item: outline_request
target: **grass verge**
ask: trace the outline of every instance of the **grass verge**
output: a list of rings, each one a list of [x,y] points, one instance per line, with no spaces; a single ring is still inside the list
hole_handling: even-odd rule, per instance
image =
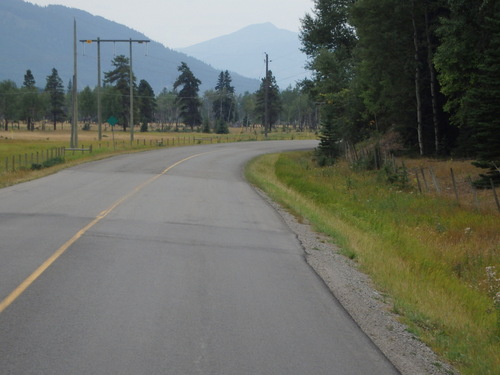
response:
[[[290,153],[278,155],[267,155],[252,162],[247,168],[247,178],[298,216],[307,218],[317,230],[330,236],[334,242],[342,248],[345,255],[357,260],[362,270],[370,275],[380,290],[392,297],[394,310],[408,326],[411,332],[432,347],[435,351],[465,374],[500,374],[500,306],[494,299],[500,291],[500,280],[494,272],[500,269],[500,215],[495,212],[481,212],[457,205],[453,200],[417,194],[413,192],[394,189],[380,172],[354,172],[345,164],[320,169],[312,164],[310,153]]]

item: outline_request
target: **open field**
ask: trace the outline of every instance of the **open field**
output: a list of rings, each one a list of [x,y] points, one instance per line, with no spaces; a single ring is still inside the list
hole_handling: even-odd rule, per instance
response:
[[[71,128],[69,124],[58,124],[58,130],[54,131],[51,126],[46,126],[44,131],[42,125],[36,126],[37,130],[30,132],[22,128],[5,131],[0,131],[0,187],[6,186],[42,176],[74,164],[97,159],[124,152],[134,152],[154,149],[160,147],[173,147],[198,144],[263,140],[266,139],[260,128],[236,128],[230,129],[230,134],[210,134],[195,132],[160,132],[156,131],[140,132],[135,128],[133,143],[129,131],[125,132],[118,128],[113,132],[110,126],[103,126],[102,139],[98,139],[97,125],[88,131],[78,130],[78,147],[87,151],[72,151],[64,150],[69,147]],[[269,140],[284,139],[315,139],[314,133],[288,131],[288,129],[279,129],[267,135]],[[64,163],[40,170],[32,170],[33,164],[39,164],[60,155],[62,151]]]
[[[356,260],[360,268],[371,277],[385,298],[392,302],[392,308],[408,326],[410,331],[429,345],[440,355],[465,374],[499,374],[500,359],[500,214],[493,202],[490,208],[457,203],[454,192],[448,192],[444,185],[441,193],[425,192],[420,194],[410,175],[410,185],[402,189],[388,182],[384,171],[355,171],[343,162],[331,167],[318,168],[312,161],[310,152],[263,156],[248,168],[248,177],[276,200],[300,217],[307,219],[318,231],[326,234],[340,247],[345,255]],[[430,162],[436,175],[448,180],[451,165],[459,175],[472,175],[479,171],[470,168],[467,162],[437,162],[421,160],[406,161],[409,170],[415,166],[429,167]]]

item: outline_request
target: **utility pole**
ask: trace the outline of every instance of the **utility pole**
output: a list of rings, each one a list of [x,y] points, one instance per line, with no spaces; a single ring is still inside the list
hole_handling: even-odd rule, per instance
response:
[[[269,72],[268,68],[269,62],[268,54],[266,52],[265,54],[266,58],[265,63],[266,61],[266,65],[265,88],[264,86],[265,94],[264,102],[265,112],[265,117],[264,121],[265,135],[266,139],[268,136],[269,112],[268,104],[269,90]]]
[[[73,115],[71,133],[70,148],[78,148],[78,127],[77,129],[78,121],[78,106],[77,93],[78,95],[77,86],[77,32],[76,19],[74,19],[74,64],[73,87],[72,97],[73,109]]]
[[[130,85],[130,108],[129,112],[130,132],[130,140],[132,144],[134,137],[134,130],[133,107],[133,80],[132,57],[132,43],[137,43],[141,44],[150,42],[150,40],[135,40],[131,39],[125,40],[101,40],[99,37],[97,40],[85,39],[79,41],[90,44],[97,41],[98,47],[98,117],[99,117],[100,107],[100,82],[101,78],[100,65],[100,42],[110,42],[114,43],[121,42],[125,42],[130,44],[129,53],[130,69],[129,73]],[[101,119],[99,118],[99,132],[101,138]]]
[[[134,131],[133,100],[133,80],[132,59],[132,40],[130,37],[129,48],[130,64],[129,66],[130,70],[129,74],[130,98],[130,112],[129,116],[130,128],[130,142],[132,143],[134,140]]]
[[[101,67],[100,42],[100,38],[97,38],[98,54],[98,79],[97,96],[97,100],[98,122],[98,141],[102,140],[102,117],[101,96]]]

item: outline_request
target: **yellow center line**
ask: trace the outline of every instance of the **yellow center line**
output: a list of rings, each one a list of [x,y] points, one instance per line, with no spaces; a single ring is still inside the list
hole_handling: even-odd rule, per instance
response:
[[[148,185],[167,173],[173,168],[184,162],[201,155],[209,153],[207,152],[203,153],[192,155],[173,164],[168,167],[159,174],[154,176],[138,186],[129,193],[121,198],[108,208],[100,213],[93,220],[80,230],[69,240],[65,243],[36,269],[31,275],[27,278],[2,301],[0,303],[0,314],[9,306],[36,280],[71,246],[89,230],[119,206]]]

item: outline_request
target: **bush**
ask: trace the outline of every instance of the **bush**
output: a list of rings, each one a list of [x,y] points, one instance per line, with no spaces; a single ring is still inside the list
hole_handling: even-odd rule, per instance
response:
[[[31,167],[31,170],[40,170],[44,168],[48,168],[56,165],[61,164],[65,162],[65,159],[61,157],[55,157],[50,159],[49,159],[40,164],[38,163],[33,163]]]

